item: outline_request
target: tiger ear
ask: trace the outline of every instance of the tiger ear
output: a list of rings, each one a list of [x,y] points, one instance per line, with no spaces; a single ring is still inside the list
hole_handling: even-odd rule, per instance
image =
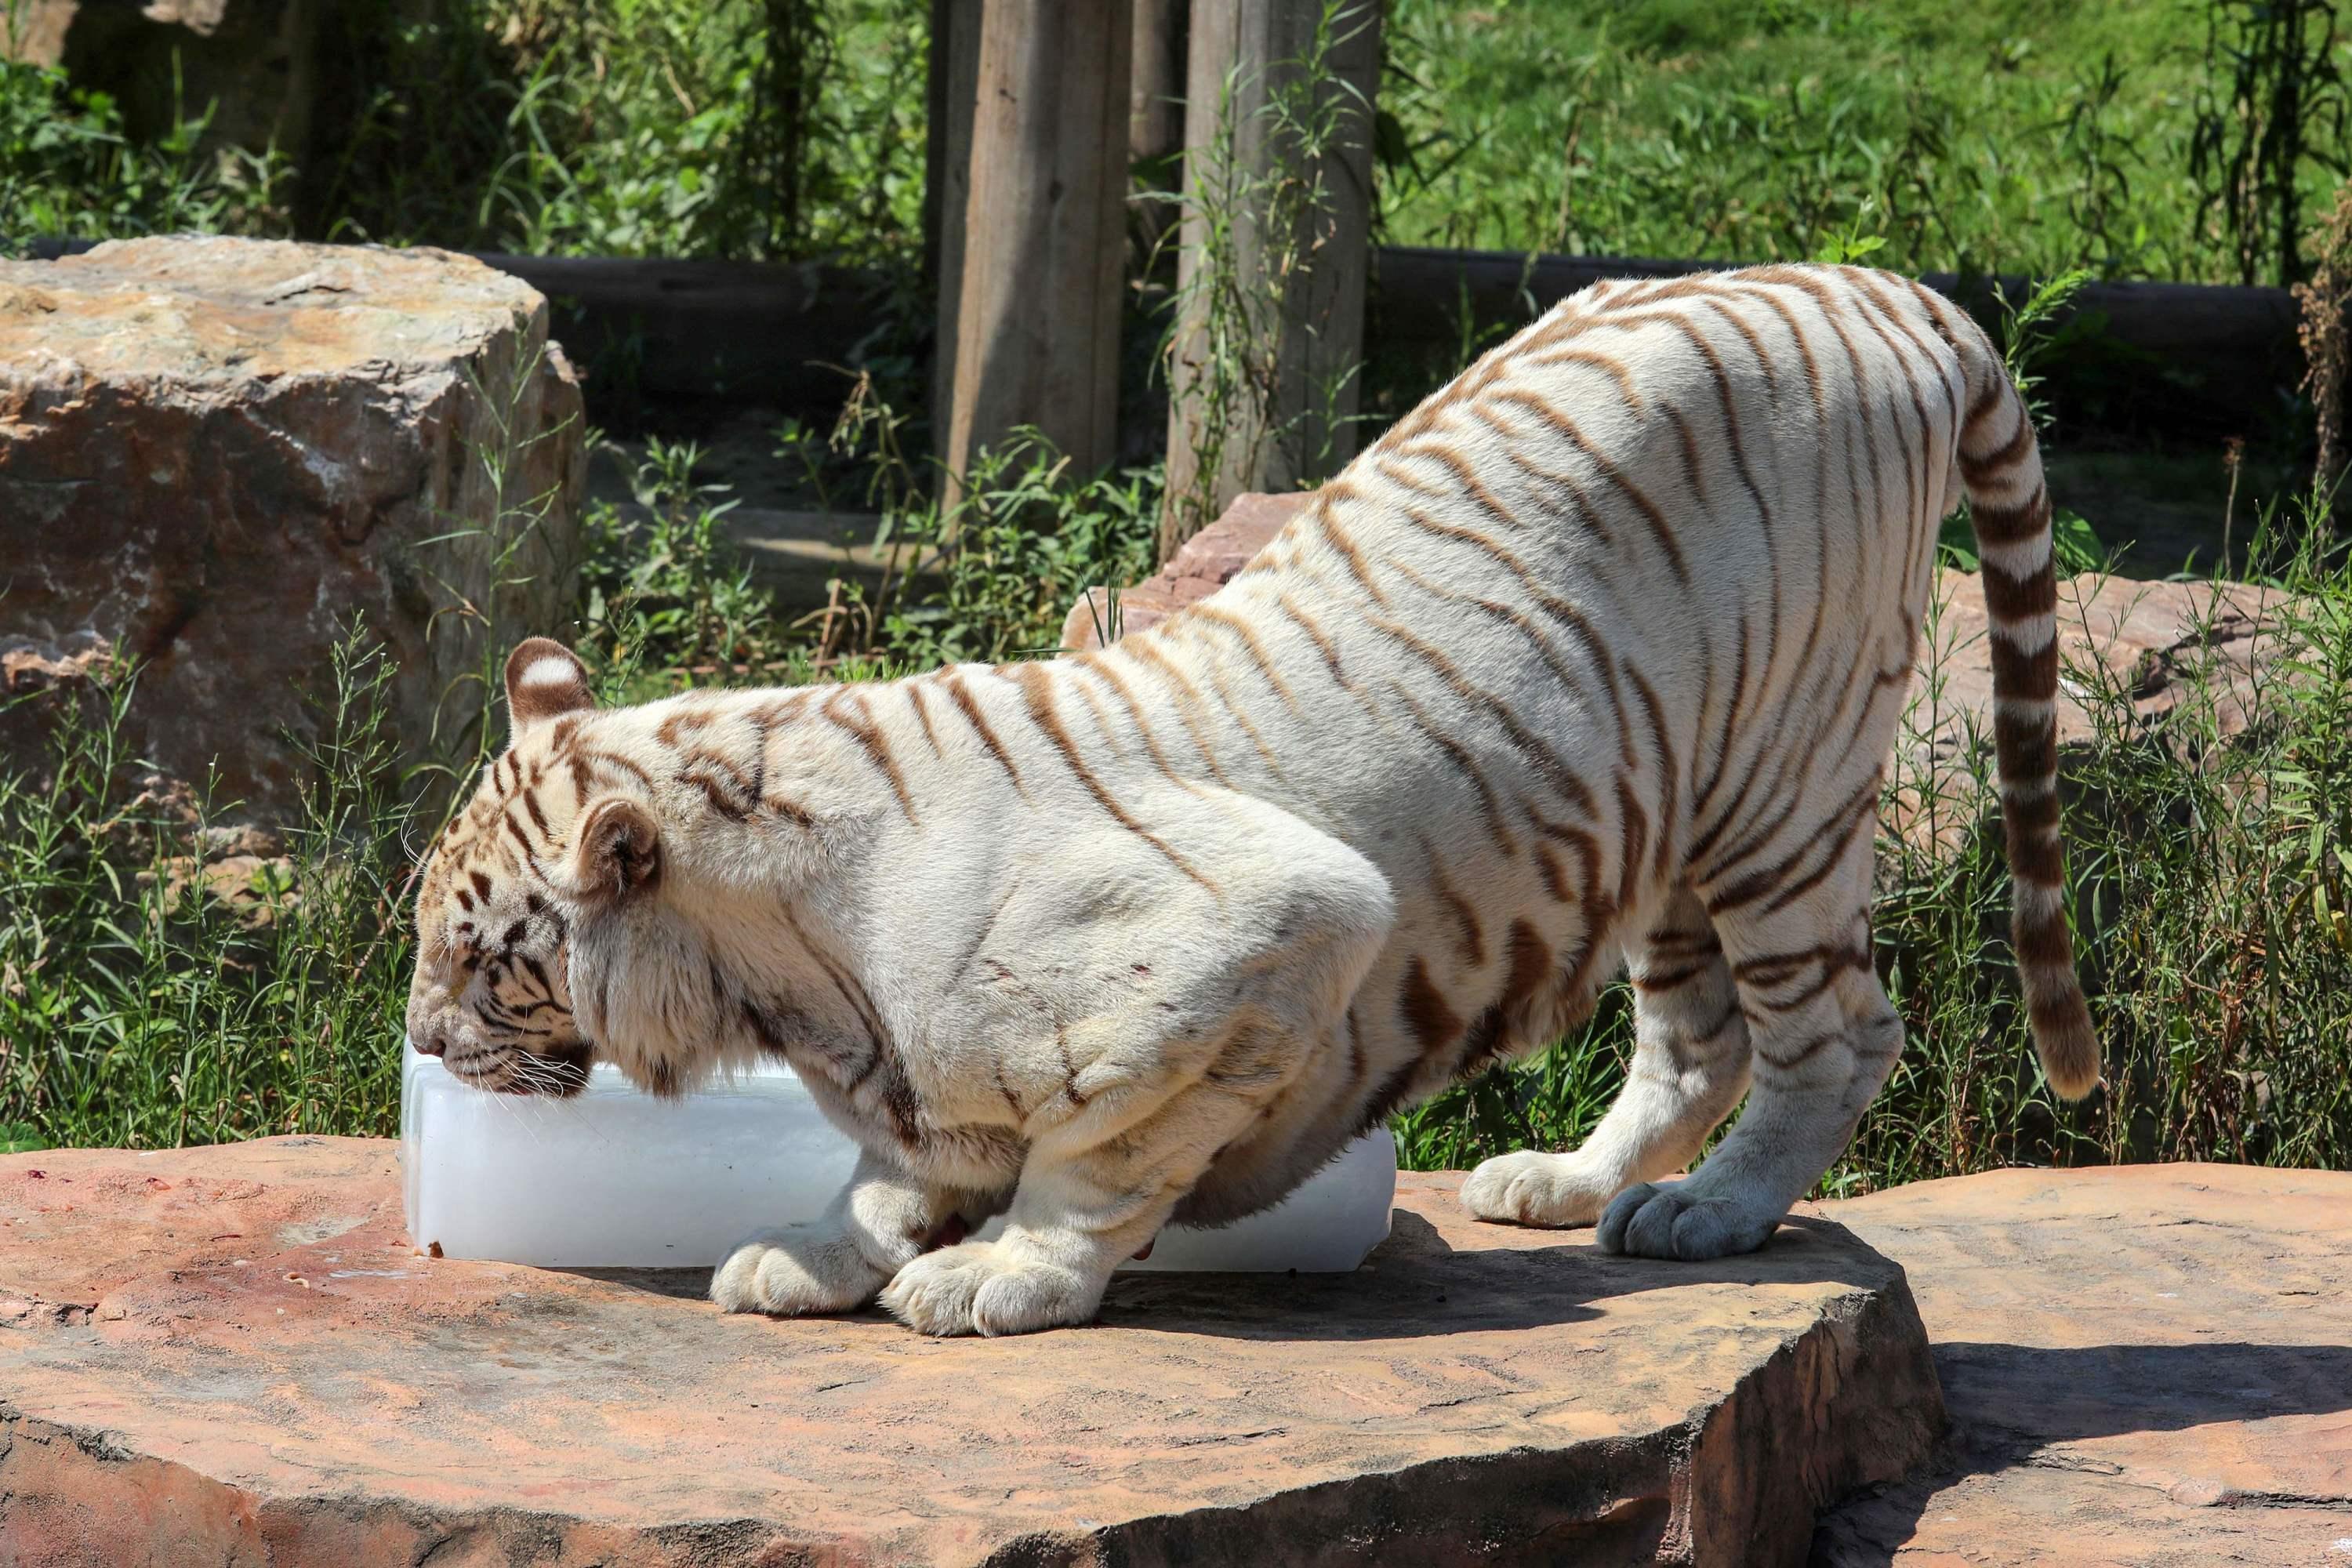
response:
[[[580,899],[593,904],[618,904],[657,884],[662,859],[658,832],[651,814],[637,802],[625,798],[605,798],[589,809],[577,829],[572,870]]]
[[[579,658],[561,644],[546,637],[531,637],[516,646],[505,666],[505,686],[509,715],[510,742],[543,723],[564,715],[593,708],[586,669]]]

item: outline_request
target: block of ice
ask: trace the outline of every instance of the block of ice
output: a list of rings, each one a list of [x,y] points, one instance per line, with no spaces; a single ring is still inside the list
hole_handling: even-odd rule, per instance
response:
[[[826,1121],[790,1069],[771,1064],[674,1102],[638,1092],[609,1064],[592,1068],[584,1092],[563,1101],[476,1090],[412,1047],[404,1052],[402,1125],[405,1206],[411,1237],[421,1250],[438,1245],[442,1256],[552,1267],[710,1267],[750,1231],[820,1215],[855,1165],[855,1145]],[[1388,1234],[1396,1173],[1393,1141],[1381,1129],[1360,1139],[1276,1208],[1214,1231],[1168,1226],[1139,1269],[1348,1272]]]

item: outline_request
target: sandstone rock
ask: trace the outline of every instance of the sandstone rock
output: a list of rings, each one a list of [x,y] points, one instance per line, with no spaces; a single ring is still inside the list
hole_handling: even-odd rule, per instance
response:
[[[529,633],[557,630],[575,592],[582,404],[569,365],[545,335],[546,302],[520,282],[448,253],[176,237],[115,243],[57,262],[0,263],[0,663],[10,693],[85,681],[101,650],[113,645],[142,669],[126,751],[191,782],[219,766],[218,801],[241,801],[254,820],[284,820],[307,773],[300,743],[316,732],[304,696],[328,684],[331,648],[356,616],[385,644],[397,670],[394,718],[410,761],[453,739],[481,714],[487,616],[501,647]],[[37,706],[0,718],[0,762],[37,764],[42,730]]]
[[[1244,493],[1215,521],[1186,542],[1159,574],[1113,595],[1102,588],[1089,588],[1066,616],[1061,639],[1065,648],[1082,649],[1100,647],[1105,628],[1120,635],[1147,628],[1185,605],[1208,596],[1231,579],[1293,517],[1313,500],[1314,491],[1280,494]]]
[[[1916,1478],[1830,1514],[1817,1538],[1815,1562],[1829,1568],[1887,1565],[2103,1564],[2194,1568],[2214,1563],[2311,1564],[2352,1561],[2352,1174],[2204,1164],[2069,1171],[2010,1171],[1916,1184],[1820,1208],[1905,1264],[1928,1327],[1953,1425],[1939,1459]]]
[[[1902,1271],[1818,1217],[1795,1221],[1760,1255],[1699,1266],[1605,1258],[1589,1236],[1482,1226],[1461,1213],[1455,1174],[1404,1177],[1392,1238],[1353,1277],[1121,1276],[1097,1327],[1012,1340],[929,1342],[877,1315],[788,1322],[721,1315],[698,1299],[702,1275],[552,1272],[418,1258],[403,1234],[394,1146],[376,1141],[299,1138],[171,1152],[54,1152],[0,1159],[0,1561],[16,1565],[499,1563],[870,1564],[1788,1563],[1802,1558],[1818,1506],[1859,1485],[1893,1480],[1930,1448],[1942,1410]]]
[[[2186,701],[2210,700],[2215,728],[2224,737],[2242,731],[2255,687],[2275,662],[2278,649],[2277,592],[2249,584],[2139,581],[2087,573],[2059,581],[2057,615],[2063,671],[2057,712],[2061,751],[2090,743],[2107,693],[2127,697],[2131,731],[2142,736],[2159,735]],[[1938,575],[1939,607],[1925,629],[1903,734],[1906,803],[1924,802],[1931,792],[1962,807],[1936,823],[1937,837],[1948,838],[1973,816],[1978,795],[1974,753],[1987,780],[1991,777],[1992,691],[1988,622],[1980,575],[1944,569]],[[1916,803],[1903,819],[1906,830],[1924,826],[1925,813]]]

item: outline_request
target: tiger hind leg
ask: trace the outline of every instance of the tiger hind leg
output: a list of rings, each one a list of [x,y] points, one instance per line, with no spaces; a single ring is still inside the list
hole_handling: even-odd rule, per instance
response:
[[[1871,844],[1867,831],[1855,831],[1830,870],[1781,909],[1776,897],[1717,910],[1716,922],[1752,1041],[1754,1083],[1747,1107],[1732,1131],[1691,1176],[1680,1182],[1631,1185],[1608,1204],[1596,1237],[1606,1250],[1655,1258],[1705,1260],[1762,1247],[1790,1209],[1839,1157],[1901,1050],[1902,1025],[1873,968],[1867,915]]]
[[[1713,928],[1694,893],[1685,886],[1628,959],[1635,993],[1636,1044],[1624,1087],[1591,1137],[1572,1152],[1520,1152],[1486,1160],[1464,1183],[1463,1201],[1473,1215],[1485,1220],[1543,1226],[1571,1226],[1594,1223],[1611,1199],[1626,1187],[1683,1171],[1748,1089],[1750,1048],[1732,976]]]

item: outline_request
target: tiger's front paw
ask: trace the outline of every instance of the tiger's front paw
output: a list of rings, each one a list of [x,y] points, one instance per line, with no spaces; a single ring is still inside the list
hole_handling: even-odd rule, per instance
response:
[[[920,1256],[902,1267],[881,1295],[881,1305],[910,1327],[935,1337],[975,1333],[989,1336],[1031,1332],[1056,1326],[1084,1323],[1095,1315],[1107,1281],[1015,1254],[1001,1243],[968,1242]]]
[[[795,1315],[847,1311],[870,1302],[887,1281],[887,1276],[866,1258],[848,1234],[837,1225],[820,1220],[760,1231],[738,1244],[714,1273],[709,1292],[711,1300],[726,1311]]]
[[[1467,1211],[1480,1220],[1551,1228],[1593,1224],[1619,1186],[1613,1177],[1594,1171],[1575,1154],[1521,1152],[1488,1159],[1477,1166],[1465,1182],[1460,1194]]]

